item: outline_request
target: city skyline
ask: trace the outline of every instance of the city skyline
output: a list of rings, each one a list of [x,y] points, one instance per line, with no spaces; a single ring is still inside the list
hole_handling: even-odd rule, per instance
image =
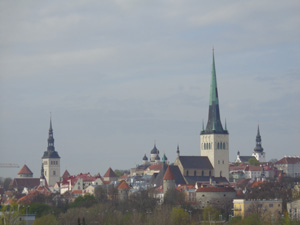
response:
[[[171,163],[175,161],[178,144],[182,155],[200,155],[200,132],[208,117],[209,95],[212,60],[212,49],[214,47],[221,120],[224,125],[226,119],[229,136],[229,147],[230,161],[234,160],[238,150],[243,155],[251,155],[255,146],[255,139],[259,123],[263,146],[268,161],[274,158],[280,159],[286,155],[299,155],[298,145],[300,122],[298,116],[300,112],[300,74],[299,15],[300,3],[292,1],[237,2],[231,1],[222,4],[197,1],[153,1],[149,2],[129,1],[96,1],[64,3],[54,1],[50,3],[32,2],[13,2],[0,1],[0,45],[2,50],[0,54],[0,143],[1,163],[17,163],[21,167],[14,169],[1,169],[0,176],[16,177],[20,168],[26,163],[37,178],[40,174],[41,158],[46,149],[51,111],[55,147],[61,158],[61,175],[66,168],[72,174],[87,172],[104,174],[109,167],[116,169],[128,169],[140,164],[145,153],[148,157],[155,141],[161,156],[165,153]]]

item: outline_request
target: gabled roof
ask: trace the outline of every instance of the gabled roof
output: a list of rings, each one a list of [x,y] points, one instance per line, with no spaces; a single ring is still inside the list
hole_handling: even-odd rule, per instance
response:
[[[68,171],[69,170],[65,170],[65,171],[62,176],[63,179],[69,177],[70,177],[70,175]]]
[[[24,164],[24,165],[18,173],[18,175],[21,174],[28,174],[33,175],[32,171],[28,168],[26,164]]]
[[[118,177],[115,173],[110,167],[104,175],[104,177]]]
[[[163,180],[175,180],[175,178],[169,166],[168,167],[164,175]]]
[[[33,188],[39,185],[40,183],[40,179],[38,178],[14,178],[10,185],[11,188],[15,188],[22,189],[25,187],[29,188]]]
[[[124,181],[121,181],[117,187],[117,189],[130,189],[130,188],[126,181],[122,180]]]
[[[190,168],[201,169],[213,169],[212,165],[209,160],[207,156],[179,156],[179,159],[184,169]]]
[[[291,164],[300,163],[300,157],[285,157],[275,163],[276,164]]]

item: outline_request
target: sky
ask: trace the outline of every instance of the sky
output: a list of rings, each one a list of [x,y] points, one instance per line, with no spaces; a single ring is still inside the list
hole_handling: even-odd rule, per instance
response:
[[[300,155],[299,143],[300,135],[300,2],[291,0],[241,1],[158,0],[144,1],[137,0],[35,1],[0,1],[0,163],[17,163],[20,168],[0,168],[0,177],[17,177],[18,170],[25,164],[31,169],[35,177],[39,177],[43,152],[46,151],[50,117],[51,112],[56,150],[61,158],[61,174],[67,169],[73,175],[84,172],[104,174],[109,167],[113,169],[128,169],[140,164],[145,153],[149,156],[155,142],[161,154],[165,153],[170,163],[174,162],[178,144],[182,155],[200,155],[200,133],[203,121],[206,125],[208,114],[209,94],[212,60],[212,51],[214,47],[221,119],[224,123],[226,119],[229,136],[230,161],[234,161],[238,150],[243,155],[252,155],[258,123],[267,160],[280,159],[286,155]]]

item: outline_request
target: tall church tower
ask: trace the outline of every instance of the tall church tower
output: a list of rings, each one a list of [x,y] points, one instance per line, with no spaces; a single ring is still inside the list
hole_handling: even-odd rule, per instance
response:
[[[261,142],[261,138],[259,126],[258,127],[256,139],[256,148],[255,146],[254,151],[252,155],[253,156],[260,162],[266,162],[265,153],[263,150],[265,150],[262,147]]]
[[[52,124],[52,120],[50,117],[50,126],[49,131],[48,144],[47,151],[45,151],[42,157],[42,161],[43,165],[44,175],[46,179],[48,186],[54,186],[56,182],[60,182],[60,156],[59,156],[57,151],[55,151],[53,133]]]
[[[201,156],[207,156],[211,163],[214,168],[214,177],[225,177],[229,181],[229,134],[226,127],[226,120],[225,123],[225,128],[224,130],[220,119],[219,104],[217,85],[216,73],[214,55],[214,50],[213,52],[213,57],[211,77],[210,95],[209,104],[209,109],[208,120],[205,130],[204,128],[204,124],[202,124],[202,130],[200,136],[200,152]]]

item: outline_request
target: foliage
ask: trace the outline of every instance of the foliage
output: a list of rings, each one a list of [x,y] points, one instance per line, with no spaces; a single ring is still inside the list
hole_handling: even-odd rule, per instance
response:
[[[24,209],[19,209],[19,206],[15,203],[10,204],[12,205],[2,206],[1,211],[0,221],[0,225],[4,225],[8,224],[13,225],[23,225],[24,223],[24,221],[20,220],[20,216],[24,213]]]
[[[54,215],[48,214],[49,215],[45,215],[39,218],[36,218],[36,219],[33,224],[34,225],[59,225],[59,223],[57,219],[56,219]]]
[[[95,198],[98,202],[106,202],[108,200],[107,196],[108,192],[107,187],[106,185],[99,185],[95,187],[95,192],[94,190]]]
[[[164,198],[164,204],[175,205],[180,205],[184,203],[185,199],[184,193],[182,192],[180,192],[174,189],[170,189],[165,193]]]
[[[173,207],[170,215],[171,223],[173,225],[182,225],[189,224],[189,216],[188,211],[187,213],[184,209],[177,207]]]
[[[250,165],[259,166],[260,165],[259,161],[255,158],[250,158],[248,161]]]
[[[8,177],[9,178],[5,178],[3,183],[3,187],[5,191],[8,190],[9,190],[9,186],[12,181],[12,179]]]
[[[253,188],[246,194],[245,198],[248,199],[275,199],[275,198],[284,200],[283,201],[283,208],[285,211],[286,207],[286,203],[292,199],[292,192],[290,188],[288,187],[292,185],[287,181],[286,181],[279,182],[265,182]]]
[[[227,197],[223,197],[225,198],[212,199],[210,202],[210,205],[214,208],[218,210],[224,217],[223,219],[228,219],[229,215],[231,215],[233,206],[233,202],[231,198]]]
[[[28,213],[32,214],[36,214],[37,217],[40,217],[44,215],[51,214],[49,213],[53,212],[53,208],[50,206],[46,204],[37,202],[33,202],[35,203],[30,204],[28,209]]]
[[[74,202],[71,205],[70,203],[70,208],[84,207],[86,208],[90,207],[96,203],[97,202],[94,196],[89,194],[85,194],[84,196],[80,196],[76,198]]]
[[[124,174],[128,174],[131,172],[128,170],[121,170],[117,169],[114,171],[117,176],[120,177],[124,175]]]
[[[204,209],[202,215],[203,220],[206,221],[210,222],[211,221],[215,221],[219,220],[219,218],[220,212],[216,209],[209,205],[205,208]]]

